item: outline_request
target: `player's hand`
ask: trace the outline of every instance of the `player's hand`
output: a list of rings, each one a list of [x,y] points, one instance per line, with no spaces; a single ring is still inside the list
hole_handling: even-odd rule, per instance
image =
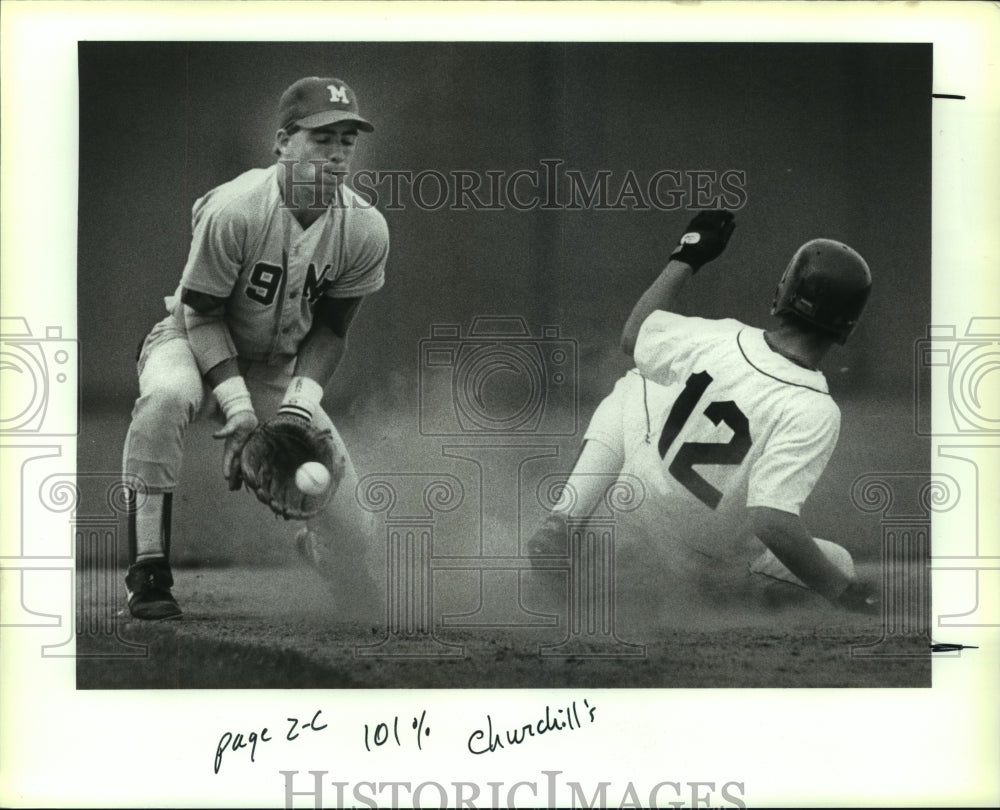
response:
[[[213,434],[213,438],[225,440],[223,452],[223,475],[227,479],[230,492],[240,489],[243,482],[240,461],[240,455],[246,442],[258,424],[258,419],[253,411],[245,410],[233,414],[222,428]]]
[[[871,585],[855,580],[849,584],[846,589],[833,601],[838,607],[853,612],[871,616],[880,615],[881,606],[877,593]]]
[[[692,219],[671,255],[670,259],[688,264],[695,273],[701,266],[718,257],[724,250],[735,227],[735,219],[733,213],[725,210],[701,211]]]

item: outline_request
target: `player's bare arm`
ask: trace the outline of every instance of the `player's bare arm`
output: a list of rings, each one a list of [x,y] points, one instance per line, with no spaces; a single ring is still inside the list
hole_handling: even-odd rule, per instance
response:
[[[644,293],[633,308],[626,322],[621,338],[620,348],[627,356],[632,357],[640,327],[652,312],[659,310],[673,311],[681,289],[693,273],[691,266],[683,262],[671,260],[653,283]]]
[[[295,377],[303,376],[315,381],[323,388],[331,380],[341,360],[346,349],[348,331],[361,305],[363,297],[338,298],[324,297],[317,303],[313,316],[313,322],[300,347],[295,368]]]
[[[640,327],[649,315],[656,310],[674,311],[682,286],[700,267],[721,255],[735,227],[734,215],[729,211],[702,211],[693,218],[672,253],[668,263],[660,275],[644,293],[633,308],[624,327],[620,344],[622,350],[628,357],[632,356]]]

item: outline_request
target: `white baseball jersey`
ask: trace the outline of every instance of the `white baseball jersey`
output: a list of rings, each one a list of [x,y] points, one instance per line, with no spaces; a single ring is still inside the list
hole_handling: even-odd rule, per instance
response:
[[[312,325],[313,308],[320,296],[353,297],[373,293],[384,285],[384,270],[388,252],[388,230],[382,214],[344,185],[321,217],[305,230],[282,203],[276,165],[266,169],[253,169],[209,191],[193,205],[193,237],[189,255],[177,293],[166,299],[167,307],[183,325],[183,307],[179,306],[181,287],[227,299],[225,320],[241,358],[268,363],[287,363]]]
[[[762,331],[733,320],[709,320],[656,311],[643,324],[633,353],[637,368],[624,376],[595,414],[585,438],[600,440],[625,456],[622,474],[639,477],[645,489],[645,503],[634,517],[653,544],[679,544],[698,556],[721,561],[760,552],[762,545],[746,530],[747,507],[764,506],[798,514],[830,457],[839,435],[840,414],[821,372],[802,368],[769,349]]]

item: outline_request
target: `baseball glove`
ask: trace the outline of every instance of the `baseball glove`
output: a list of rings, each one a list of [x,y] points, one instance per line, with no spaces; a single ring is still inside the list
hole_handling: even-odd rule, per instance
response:
[[[336,490],[344,474],[345,460],[343,456],[336,457],[331,431],[321,431],[302,417],[279,414],[271,419],[263,422],[252,432],[241,452],[240,463],[244,482],[259,500],[284,519],[304,520],[313,516],[324,507]],[[319,461],[331,475],[330,487],[323,493],[318,495],[307,495],[299,490],[295,482],[296,471],[304,462]]]

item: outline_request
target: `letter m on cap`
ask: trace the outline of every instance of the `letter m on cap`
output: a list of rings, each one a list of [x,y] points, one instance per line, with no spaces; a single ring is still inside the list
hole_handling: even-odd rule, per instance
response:
[[[331,84],[326,86],[330,93],[330,103],[341,103],[347,105],[349,102],[345,88],[341,86]]]

